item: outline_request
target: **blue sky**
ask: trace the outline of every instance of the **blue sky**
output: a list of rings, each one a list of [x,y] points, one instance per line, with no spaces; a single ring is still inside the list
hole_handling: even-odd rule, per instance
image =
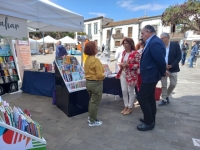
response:
[[[165,8],[169,7],[171,5],[177,4],[181,4],[185,2],[185,0],[155,0],[151,1],[147,0],[50,0],[53,2],[65,8],[81,15],[84,16],[84,19],[88,19],[98,17],[98,16],[102,16],[113,19],[115,20],[113,21],[117,21],[129,19],[136,18],[144,16],[144,15],[146,11],[147,16],[153,16],[160,15],[164,12]]]

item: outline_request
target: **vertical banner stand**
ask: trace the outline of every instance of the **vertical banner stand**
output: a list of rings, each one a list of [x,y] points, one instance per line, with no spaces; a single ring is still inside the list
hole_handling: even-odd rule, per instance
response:
[[[83,68],[83,60],[84,46],[84,42],[86,41],[86,37],[84,36],[78,36],[77,38],[79,42],[81,42],[82,47],[81,56],[81,65]]]

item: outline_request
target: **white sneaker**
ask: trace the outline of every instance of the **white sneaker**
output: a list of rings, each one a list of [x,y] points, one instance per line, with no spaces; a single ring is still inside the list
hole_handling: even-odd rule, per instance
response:
[[[89,126],[99,126],[103,124],[103,122],[98,120],[93,121],[95,122],[91,122],[90,121]]]
[[[90,116],[88,116],[88,118],[87,122],[90,123]]]

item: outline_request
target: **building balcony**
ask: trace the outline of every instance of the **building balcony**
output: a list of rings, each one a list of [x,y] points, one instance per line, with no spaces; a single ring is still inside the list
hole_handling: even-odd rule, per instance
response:
[[[112,38],[115,39],[121,39],[125,36],[124,35],[123,33],[118,33],[120,34],[112,34]]]
[[[182,33],[178,33],[174,32],[176,33],[169,33],[170,38],[173,39],[180,39],[184,38],[184,34]]]

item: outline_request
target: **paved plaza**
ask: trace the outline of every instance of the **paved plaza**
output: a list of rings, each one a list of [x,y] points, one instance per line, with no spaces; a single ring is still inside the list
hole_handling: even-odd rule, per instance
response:
[[[142,132],[137,130],[136,126],[140,124],[139,119],[143,116],[140,107],[135,107],[130,115],[123,115],[120,113],[123,108],[123,101],[118,96],[116,101],[113,95],[108,95],[104,94],[99,107],[98,119],[103,121],[103,125],[96,127],[89,127],[87,123],[87,118],[88,114],[86,113],[69,118],[58,108],[54,105],[52,105],[52,98],[34,95],[30,95],[25,93],[8,94],[3,96],[3,99],[8,101],[12,107],[17,106],[21,108],[30,110],[33,119],[42,125],[43,136],[47,142],[47,150],[200,150],[200,147],[195,147],[193,143],[192,138],[200,139],[200,92],[200,69],[192,68],[188,68],[185,66],[181,66],[181,70],[178,75],[178,83],[170,99],[171,103],[165,106],[157,107],[156,127],[151,131]],[[41,55],[32,57],[32,60],[39,58],[38,62],[46,62],[48,56],[49,62],[52,62],[50,54],[46,56]]]

